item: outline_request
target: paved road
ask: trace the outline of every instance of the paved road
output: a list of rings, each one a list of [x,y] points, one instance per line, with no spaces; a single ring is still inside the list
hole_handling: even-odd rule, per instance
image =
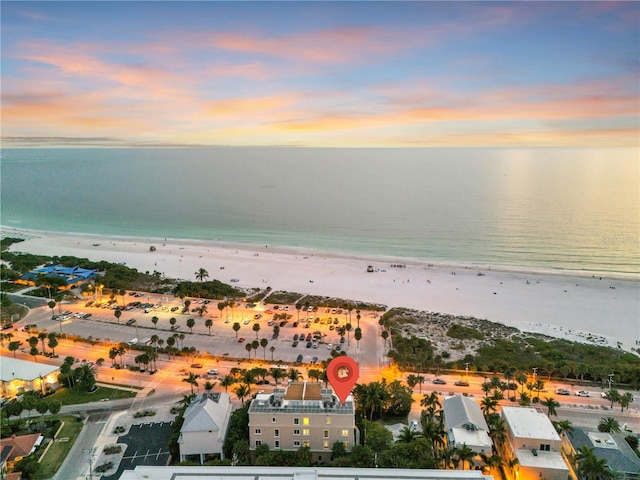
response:
[[[95,453],[92,448],[100,434],[106,421],[102,418],[94,420],[90,417],[86,422],[81,432],[66,458],[57,473],[53,476],[51,480],[64,480],[75,479],[89,472],[89,461]]]

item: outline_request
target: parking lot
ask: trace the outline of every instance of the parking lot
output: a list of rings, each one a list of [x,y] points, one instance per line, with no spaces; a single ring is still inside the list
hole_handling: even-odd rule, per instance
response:
[[[132,425],[128,434],[118,438],[118,443],[123,443],[127,445],[124,455],[115,474],[114,475],[101,477],[106,480],[118,480],[124,470],[133,470],[137,465],[154,466],[162,466],[168,464],[169,456],[169,451],[167,447],[170,438],[172,434],[172,428],[173,422],[163,422],[161,423],[140,424]]]

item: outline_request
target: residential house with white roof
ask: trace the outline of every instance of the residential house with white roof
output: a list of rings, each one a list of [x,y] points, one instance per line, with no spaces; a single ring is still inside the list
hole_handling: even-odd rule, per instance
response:
[[[465,445],[478,454],[491,455],[493,443],[489,435],[489,429],[480,407],[473,399],[462,395],[455,395],[444,399],[443,404],[445,429],[447,436],[447,440],[450,446],[460,448]],[[476,460],[476,465],[481,464]]]
[[[547,480],[566,480],[570,472],[561,452],[561,440],[553,425],[547,416],[532,408],[506,406],[502,408],[501,414],[505,421],[505,440],[502,446],[502,452],[505,468],[511,471],[512,477],[521,480],[539,480],[543,478]]]
[[[217,457],[224,458],[223,446],[232,410],[230,398],[227,393],[216,392],[202,394],[194,398],[185,411],[183,423],[178,441],[180,454],[180,461],[195,460],[203,464],[209,458]]]

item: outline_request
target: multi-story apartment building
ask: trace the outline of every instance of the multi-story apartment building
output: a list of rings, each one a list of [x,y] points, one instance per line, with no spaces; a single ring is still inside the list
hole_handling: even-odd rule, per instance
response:
[[[548,417],[532,408],[516,407],[506,407],[502,408],[501,414],[505,421],[505,440],[502,444],[502,454],[504,463],[507,467],[508,477],[520,480],[539,480],[543,478],[547,480],[568,480],[570,472],[561,453],[561,439]]]
[[[270,450],[285,450],[294,451],[302,447],[309,447],[316,460],[330,460],[333,444],[340,441],[348,452],[359,440],[359,433],[355,424],[355,410],[353,397],[349,396],[344,404],[340,402],[332,389],[324,389],[320,383],[310,382],[293,382],[285,388],[276,388],[272,394],[258,394],[251,404],[249,410],[249,423],[250,445],[251,450],[262,444],[268,445]]]

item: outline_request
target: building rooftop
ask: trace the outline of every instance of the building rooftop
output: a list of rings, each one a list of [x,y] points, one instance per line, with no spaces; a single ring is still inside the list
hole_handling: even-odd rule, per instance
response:
[[[445,398],[443,403],[444,417],[445,423],[448,429],[458,427],[463,427],[466,425],[471,425],[480,430],[488,431],[488,426],[479,405],[471,398],[461,395],[454,396]]]
[[[343,405],[331,389],[323,389],[320,383],[314,382],[293,382],[284,389],[278,387],[270,394],[258,394],[252,402],[249,408],[249,413],[324,413],[353,415],[355,411],[353,397],[349,396]]]
[[[611,470],[632,475],[640,475],[640,458],[637,457],[631,448],[620,434],[612,434],[584,429],[576,427],[569,438],[574,449],[576,450],[585,445],[594,449],[594,454],[598,457],[604,459]]]
[[[561,453],[557,452],[542,451],[526,449],[522,449],[514,451],[520,465],[523,467],[529,467],[542,468],[552,470],[559,470],[569,472],[569,469],[564,460]]]
[[[39,363],[3,356],[0,359],[0,381],[5,382],[10,382],[16,379],[30,382],[40,377],[44,377],[54,372],[59,370],[59,366],[44,364],[46,363]]]
[[[416,480],[420,479],[431,480],[493,480],[493,476],[483,475],[481,471],[475,470],[462,471],[458,470],[423,470],[372,468],[329,468],[297,467],[227,467],[205,467],[179,466],[161,467],[139,466],[132,470],[125,470],[119,480],[147,480],[151,478],[155,480],[201,480],[205,478],[209,480],[343,480]]]
[[[560,438],[553,425],[546,415],[537,411],[532,408],[506,406],[502,408],[502,415],[516,438],[524,438],[542,440],[556,441],[560,442]]]
[[[226,431],[226,420],[230,411],[230,398],[228,394],[217,392],[215,393],[203,394],[194,398],[185,411],[184,416],[184,422],[181,429],[181,433],[188,432],[217,431],[224,435]]]

